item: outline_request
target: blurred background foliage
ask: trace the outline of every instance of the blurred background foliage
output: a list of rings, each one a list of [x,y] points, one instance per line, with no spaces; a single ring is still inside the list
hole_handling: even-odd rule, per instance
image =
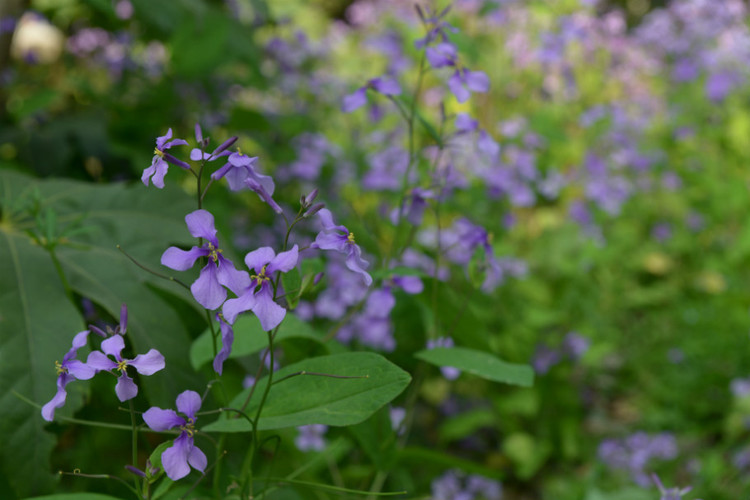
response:
[[[657,473],[667,485],[694,486],[685,498],[736,499],[750,494],[750,336],[750,140],[750,37],[744,2],[659,1],[466,1],[457,1],[446,19],[461,30],[450,36],[468,65],[490,75],[492,89],[462,105],[447,98],[440,73],[429,73],[420,104],[426,125],[418,130],[419,147],[435,147],[434,131],[451,125],[455,113],[468,112],[500,146],[498,165],[485,165],[473,139],[458,141],[451,162],[467,175],[444,214],[427,213],[427,226],[438,220],[446,227],[463,216],[489,231],[494,254],[506,258],[502,284],[486,293],[470,265],[453,273],[470,279],[439,286],[426,277],[424,295],[400,294],[390,318],[398,348],[387,357],[416,375],[414,428],[403,450],[379,450],[366,438],[390,423],[385,410],[358,428],[329,430],[324,451],[302,451],[293,446],[297,430],[283,431],[277,466],[289,471],[311,462],[304,479],[366,488],[384,470],[386,490],[406,489],[418,496],[442,499],[437,480],[453,469],[503,482],[503,499],[610,500],[658,498],[649,473]],[[153,139],[171,127],[177,137],[190,138],[196,121],[218,141],[232,134],[277,182],[277,197],[286,207],[317,186],[329,207],[353,230],[373,261],[383,261],[396,234],[383,224],[395,198],[362,183],[389,144],[404,142],[403,126],[385,98],[351,116],[340,113],[341,98],[404,59],[405,70],[394,70],[405,90],[414,86],[419,55],[412,42],[423,34],[411,1],[196,0],[35,0],[3,2],[0,18],[0,169],[43,179],[71,179],[98,185],[137,182],[152,156]],[[453,381],[412,358],[435,330],[450,335],[457,345],[492,350],[511,362],[533,363],[537,377],[532,389],[504,387],[464,375]],[[277,225],[253,195],[229,194],[211,199],[210,206],[236,255],[278,240]],[[58,439],[49,470],[120,468],[128,443],[115,450],[112,432],[52,424],[47,429]],[[190,322],[197,312],[151,282],[152,293],[166,303],[184,338],[197,338],[203,331]],[[77,417],[104,421],[108,412],[91,396],[112,390],[93,384]],[[152,208],[184,206],[192,188],[173,169],[167,179],[181,187]],[[119,487],[81,478],[64,478],[58,491],[92,490],[121,494]],[[314,343],[284,341],[285,363],[324,351]],[[255,359],[233,364],[227,384],[237,389],[258,364]],[[107,305],[95,301],[89,317],[115,323],[116,299]],[[6,462],[0,487],[19,495]],[[310,498],[307,491],[286,488],[276,498]],[[320,332],[332,328],[328,318],[311,319]],[[34,30],[24,46],[18,38],[23,29]],[[106,199],[90,195],[91,211]],[[143,258],[158,251],[144,243]],[[168,237],[178,238],[183,226],[175,226]],[[65,205],[75,212],[74,195]],[[168,214],[179,225],[177,209]]]

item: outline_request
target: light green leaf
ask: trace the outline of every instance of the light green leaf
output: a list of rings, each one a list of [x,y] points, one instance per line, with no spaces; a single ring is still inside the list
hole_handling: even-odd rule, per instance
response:
[[[268,338],[266,333],[262,328],[256,316],[248,314],[239,317],[233,326],[234,338],[230,358],[237,358],[257,352],[268,346]],[[317,342],[322,342],[323,335],[315,330],[305,322],[297,318],[294,314],[288,313],[280,326],[275,338],[278,341],[291,338],[304,338],[313,340]],[[190,361],[195,370],[214,358],[212,342],[211,331],[207,329],[202,335],[193,342],[190,351]]]
[[[272,385],[257,427],[261,430],[275,429],[312,424],[322,424],[334,426],[345,426],[360,423],[397,396],[405,389],[411,379],[410,375],[380,355],[364,352],[354,352],[311,358],[281,369],[274,374],[274,379],[282,382]],[[208,432],[246,432],[251,430],[250,424],[244,419],[222,417],[217,421],[202,428]],[[268,380],[267,376],[259,381],[253,397],[245,412],[253,417]],[[299,375],[282,381],[283,377],[304,371],[310,373],[327,374],[342,377],[364,377],[360,378],[334,378],[325,376]],[[228,406],[240,409],[249,392],[246,388]]]
[[[489,353],[467,348],[455,347],[453,348],[438,348],[419,351],[414,355],[418,358],[440,367],[447,366],[458,368],[462,371],[493,381],[528,387],[533,385],[534,374],[532,368],[527,365],[514,364],[503,361]]]

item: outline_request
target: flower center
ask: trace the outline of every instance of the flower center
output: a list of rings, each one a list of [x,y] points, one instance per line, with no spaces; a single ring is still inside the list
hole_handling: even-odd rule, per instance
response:
[[[188,436],[192,438],[194,436],[195,430],[194,420],[190,418],[188,418],[186,424],[182,425],[180,428],[182,431],[186,432]]]
[[[160,157],[161,159],[164,155],[164,152],[160,150],[157,147],[156,149],[155,147],[154,152],[155,155]]]
[[[262,268],[260,272],[256,275],[251,275],[251,280],[253,279],[257,280],[258,284],[262,283],[264,281],[270,281],[270,278],[265,274],[266,270],[266,268],[268,264],[267,264],[262,267]]]
[[[120,371],[121,372],[125,373],[127,364],[127,362],[126,360],[122,360],[117,363],[116,369]]]
[[[68,369],[62,366],[62,365],[59,361],[55,361],[55,364],[56,374],[59,375],[63,373],[67,373],[68,371]]]
[[[208,242],[209,255],[207,256],[211,259],[216,263],[218,262],[218,258],[219,256],[218,254],[222,253],[222,250],[218,248],[214,247],[212,243]]]
[[[350,232],[347,237],[347,239],[348,243],[353,244],[355,244],[355,237],[353,233],[354,232]]]

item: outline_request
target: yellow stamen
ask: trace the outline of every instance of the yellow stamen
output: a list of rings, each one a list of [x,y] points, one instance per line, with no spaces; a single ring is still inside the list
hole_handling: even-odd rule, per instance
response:
[[[254,279],[258,281],[259,283],[265,280],[270,282],[270,278],[265,275],[267,264],[263,266],[263,267],[258,275],[252,275],[250,280]]]
[[[347,237],[348,242],[351,244],[355,244],[355,237],[353,233],[354,232],[350,232],[348,236]]]
[[[164,152],[163,152],[157,148],[154,149],[154,154],[157,156],[162,157],[164,156]]]
[[[186,424],[180,427],[182,431],[186,432],[189,437],[193,437],[195,432],[194,421],[193,419],[188,418]]]
[[[63,367],[61,363],[59,361],[55,361],[56,374],[59,375],[63,373],[67,373],[68,372],[67,368]]]
[[[207,256],[215,262],[215,263],[218,262],[218,254],[223,252],[222,251],[222,250],[213,246],[212,243],[208,242],[209,256]]]
[[[122,372],[125,372],[127,364],[127,362],[126,360],[122,360],[118,362],[117,365],[116,369]]]

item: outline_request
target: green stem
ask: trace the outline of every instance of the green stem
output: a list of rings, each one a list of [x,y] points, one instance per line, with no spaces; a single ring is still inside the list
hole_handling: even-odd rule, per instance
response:
[[[136,416],[134,408],[133,400],[129,399],[129,404],[131,420],[132,434],[132,463],[133,467],[138,467],[138,428],[136,420]],[[134,479],[136,490],[139,486],[139,481],[137,477]]]
[[[322,489],[330,491],[363,495],[380,496],[398,496],[407,494],[407,491],[389,492],[372,492],[361,490],[352,489],[305,481],[283,478],[273,478],[268,478],[268,479],[277,483],[284,483]]]

